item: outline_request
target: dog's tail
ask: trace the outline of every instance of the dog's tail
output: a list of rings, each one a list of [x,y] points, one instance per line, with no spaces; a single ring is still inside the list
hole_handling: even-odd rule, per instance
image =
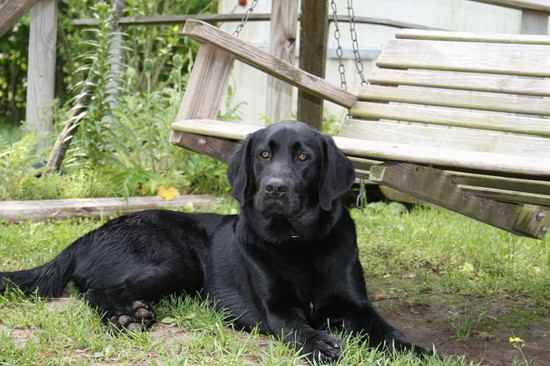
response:
[[[74,256],[75,246],[74,244],[68,247],[50,262],[32,269],[12,272],[0,272],[0,294],[10,287],[17,288],[26,294],[31,294],[36,291],[39,296],[49,298],[61,297],[65,287],[73,275],[75,264]]]

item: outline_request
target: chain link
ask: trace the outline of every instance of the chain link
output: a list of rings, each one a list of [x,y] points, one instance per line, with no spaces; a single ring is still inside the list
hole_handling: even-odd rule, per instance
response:
[[[252,0],[252,2],[249,8],[244,12],[240,22],[236,28],[233,33],[233,37],[234,36],[238,38],[242,30],[248,22],[250,14],[252,13],[257,5],[259,0]]]
[[[348,88],[345,71],[345,68],[343,60],[343,49],[341,39],[341,33],[338,20],[338,14],[336,2],[335,0],[331,0],[330,4],[332,9],[333,20],[334,26],[334,37],[337,43],[336,53],[338,60],[338,70],[340,78],[340,87],[345,90],[349,89]]]
[[[355,15],[353,4],[353,0],[347,0],[347,9],[349,17],[350,17],[349,26],[352,43],[353,53],[355,62],[355,66],[358,74],[361,80],[361,86],[364,86],[368,84],[368,82],[364,74],[364,66],[361,59],[359,48],[358,37],[356,28]]]

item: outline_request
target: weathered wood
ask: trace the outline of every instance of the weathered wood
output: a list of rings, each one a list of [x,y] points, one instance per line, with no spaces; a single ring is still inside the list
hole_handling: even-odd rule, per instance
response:
[[[550,207],[550,195],[546,195],[522,192],[483,187],[463,185],[458,185],[464,192],[472,192],[479,196],[490,198],[500,201],[513,203],[532,204]]]
[[[398,31],[395,36],[398,39],[423,40],[451,41],[464,42],[498,43],[509,44],[542,45],[550,45],[550,36],[517,34],[485,34],[465,32],[435,31],[430,31],[411,29],[407,29]]]
[[[234,61],[233,55],[211,44],[203,44],[199,49],[178,114],[176,119],[203,118],[216,118],[222,102],[228,80]],[[210,138],[178,133],[172,130],[171,142],[194,151],[206,154],[222,160],[226,160],[227,151],[233,150],[233,143],[225,141],[214,141]]]
[[[547,223],[543,220],[527,228],[521,224],[525,218],[520,206],[496,201],[475,195],[464,191],[458,186],[441,170],[412,164],[401,163],[387,166],[376,166],[371,169],[371,180],[409,194],[419,199],[451,210],[514,233],[540,239],[544,237],[547,230]]]
[[[522,10],[522,15],[521,34],[548,34],[548,13],[538,11],[530,10]]]
[[[501,113],[483,112],[451,108],[437,108],[422,106],[417,106],[402,104],[389,104],[365,102],[359,102],[352,108],[351,113],[354,118],[375,119],[384,119],[450,126],[473,128],[477,129],[518,133],[536,136],[550,137],[550,120],[543,118],[535,118]],[[542,145],[550,147],[550,138]],[[512,140],[516,137],[511,135]]]
[[[550,96],[550,79],[522,77],[503,75],[480,74],[429,70],[412,70],[386,69],[374,67],[368,75],[369,82],[373,84],[419,86],[474,91],[493,92],[522,95],[543,96]]]
[[[222,49],[210,44],[203,44],[198,51],[180,108],[176,120],[194,118],[215,118],[219,110],[225,91],[229,75],[231,71],[234,60],[232,55]]]
[[[300,69],[323,78],[325,77],[326,65],[328,32],[329,28],[328,19],[328,1],[308,0],[301,0],[301,7],[302,19],[300,31]],[[297,115],[298,119],[316,128],[320,128],[322,124],[323,112],[323,95],[313,94],[309,91],[300,89],[298,93],[298,102]]]
[[[446,173],[451,176],[454,183],[458,185],[494,188],[504,190],[540,194],[550,195],[550,181],[531,180],[527,179],[505,177],[499,176],[492,176],[472,173],[453,171],[447,171]]]
[[[485,152],[528,158],[535,156],[550,157],[550,139],[544,138],[491,131],[485,131],[476,129],[458,128],[451,128],[440,126],[386,120],[378,121],[348,120],[345,128],[339,136],[360,139],[368,141],[377,141],[391,143],[405,143],[410,145],[437,148],[453,149],[459,151],[463,150]]]
[[[148,209],[156,209],[160,208],[171,209],[192,207],[196,209],[205,209],[210,208],[220,202],[218,198],[207,195],[183,195],[171,200],[165,200],[159,197],[131,197],[127,199],[117,198],[64,199],[60,200],[20,201],[2,201],[0,205],[0,220],[4,220],[9,222],[32,221],[40,221],[56,219],[63,219],[79,217],[109,217],[121,214],[135,212]]]
[[[545,236],[550,229],[550,210],[538,206],[530,205],[522,205],[520,213],[515,225],[519,232],[537,232],[542,225],[542,227],[540,230],[541,236]]]
[[[505,7],[508,7],[521,10],[524,9],[538,10],[550,13],[550,0],[469,0],[472,1]]]
[[[106,91],[108,96],[107,101],[112,109],[116,108],[118,104],[117,100],[120,86],[120,79],[122,75],[122,65],[123,61],[122,46],[123,42],[119,20],[122,16],[125,5],[125,0],[112,0],[112,12],[109,20],[111,34],[109,40],[108,61],[109,59],[110,69]]]
[[[121,17],[118,23],[122,26],[131,26],[135,25],[144,26],[153,26],[164,25],[183,24],[189,20],[194,19],[213,24],[227,22],[238,22],[242,20],[242,14],[235,13],[235,14],[190,15],[164,15],[142,16],[135,16]],[[100,22],[94,18],[85,18],[72,20],[72,25],[79,27],[84,27],[97,26]],[[267,13],[253,13],[249,15],[248,22],[269,21],[272,14]]]
[[[221,161],[227,162],[234,151],[238,142],[219,138],[204,136],[182,132],[177,131],[173,131],[171,135],[171,143],[185,148],[192,151],[207,155]]]
[[[550,48],[546,45],[527,45],[517,44],[440,41],[435,44],[421,40],[406,39],[408,40],[393,40],[389,42],[377,60],[377,66],[382,67],[405,68],[415,68],[437,70],[492,73],[525,76],[550,77],[550,60],[548,56]]]
[[[280,0],[272,2],[271,35],[271,54],[294,65],[294,60],[296,41],[298,6],[298,2],[294,0]],[[268,82],[266,102],[267,106],[266,111],[267,116],[271,121],[276,122],[290,119],[293,112],[293,87],[286,83],[273,77],[269,77]]]
[[[452,180],[454,184],[478,187],[483,187],[537,194],[550,195],[550,181],[539,180],[490,175],[460,171],[445,170],[445,172]],[[363,178],[369,179],[370,169],[372,166],[385,164],[383,161],[363,158],[353,156],[349,156],[356,170],[356,174],[360,173]]]
[[[489,111],[519,113],[538,115],[550,115],[550,104],[546,101],[542,99],[518,96],[500,95],[483,95],[462,91],[457,91],[439,90],[426,88],[421,90],[417,89],[399,88],[370,85],[363,88],[359,93],[359,99],[367,101],[388,101],[446,107],[453,107],[475,109]]]
[[[550,180],[550,157],[540,155],[535,159],[528,157],[444,148],[437,148],[407,144],[405,140],[401,143],[393,143],[345,137],[335,136],[334,139],[338,147],[350,156],[362,157],[374,160],[380,160],[401,161],[446,167],[513,174],[540,176]],[[241,140],[247,135],[261,128],[261,125],[248,123],[211,120],[180,120],[172,124],[172,130],[206,136],[237,140]]]
[[[6,0],[0,3],[0,36],[4,35],[7,31],[11,29],[19,19],[22,16],[37,3],[41,0]]]
[[[55,0],[42,0],[31,9],[31,20],[28,56],[28,74],[26,106],[26,128],[36,133],[38,137],[38,144],[39,150],[47,146],[47,136],[52,130],[53,109],[55,86],[56,40],[57,34],[57,6]]]
[[[227,22],[239,22],[242,18],[242,14],[235,13],[235,14],[192,15],[167,15],[145,16],[138,16],[124,17],[120,19],[119,24],[126,26],[139,25],[150,26],[177,24],[182,24],[191,19],[200,20],[211,24]],[[423,29],[442,30],[441,28],[433,27],[414,23],[398,21],[390,19],[371,17],[355,16],[354,21],[358,24],[367,24],[384,26],[401,29]],[[98,20],[93,18],[87,18],[85,19],[77,19],[72,21],[72,25],[79,27],[86,27],[98,25]],[[253,13],[249,15],[248,22],[256,22],[269,21],[271,18],[271,13]],[[348,22],[351,20],[349,16],[341,15],[337,17],[339,22]],[[329,22],[335,21],[333,17],[329,16]],[[301,20],[300,15],[296,19]]]
[[[189,20],[184,27],[183,34],[197,40],[217,46],[227,51],[233,55],[239,60],[302,89],[310,93],[326,99],[348,108],[352,106],[356,100],[355,96],[332,85],[323,79],[306,72],[287,62],[279,59],[266,52],[219,29],[202,22],[194,20]]]

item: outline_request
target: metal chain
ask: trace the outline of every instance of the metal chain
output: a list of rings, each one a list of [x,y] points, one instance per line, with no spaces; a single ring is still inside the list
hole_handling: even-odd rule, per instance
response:
[[[366,185],[365,179],[361,178],[360,177],[359,186],[359,192],[356,199],[356,207],[361,209],[366,207],[367,202],[367,198]]]
[[[341,34],[338,19],[338,15],[337,6],[335,0],[331,0],[330,4],[332,9],[333,21],[335,29],[334,32],[334,37],[337,43],[336,53],[339,63],[338,67],[338,71],[340,76],[340,87],[345,90],[349,89],[348,88],[345,72],[345,67],[343,61],[343,50],[341,40]]]
[[[249,8],[244,12],[240,22],[236,28],[233,33],[233,36],[239,37],[240,33],[247,23],[250,15],[254,10],[257,5],[259,0],[252,0],[252,2]]]
[[[348,16],[350,17],[349,26],[352,43],[353,52],[357,73],[359,74],[361,81],[361,86],[364,86],[368,84],[368,82],[364,74],[364,66],[361,59],[359,48],[358,37],[356,28],[355,15],[353,4],[353,0],[347,0],[347,6]]]

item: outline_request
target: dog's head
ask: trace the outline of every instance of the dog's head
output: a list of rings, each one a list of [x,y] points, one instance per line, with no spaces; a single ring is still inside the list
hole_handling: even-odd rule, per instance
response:
[[[240,202],[243,212],[250,217],[254,216],[254,228],[265,240],[278,242],[295,237],[313,237],[322,216],[326,216],[340,207],[340,197],[349,190],[354,180],[354,171],[351,163],[336,146],[331,138],[300,122],[281,122],[257,131],[246,138],[238,148],[229,162],[228,177],[233,189],[233,195]]]

